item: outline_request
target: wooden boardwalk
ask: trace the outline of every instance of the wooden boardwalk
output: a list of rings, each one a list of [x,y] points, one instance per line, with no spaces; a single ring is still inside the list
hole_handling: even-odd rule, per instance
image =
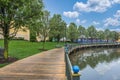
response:
[[[30,57],[17,61],[9,65],[2,68],[0,68],[0,80],[65,80],[66,76],[65,78],[65,69],[64,54],[64,49],[62,48],[57,48],[59,49],[55,49],[43,52],[39,54],[34,55]]]

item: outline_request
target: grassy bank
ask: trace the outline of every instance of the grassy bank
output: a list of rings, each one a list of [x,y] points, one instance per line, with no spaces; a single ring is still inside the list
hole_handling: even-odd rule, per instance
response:
[[[31,42],[25,41],[13,40],[15,41],[10,41],[9,44],[9,56],[19,58],[17,59],[22,59],[29,56],[36,54],[43,51],[39,50],[42,48],[42,44],[44,43],[40,42]],[[45,47],[45,49],[49,50],[55,48],[55,47],[58,43],[56,42],[46,42]],[[0,40],[0,47],[3,47],[3,40]],[[3,64],[0,64],[0,67],[7,65],[7,63]],[[61,45],[64,45],[64,43],[59,43]]]

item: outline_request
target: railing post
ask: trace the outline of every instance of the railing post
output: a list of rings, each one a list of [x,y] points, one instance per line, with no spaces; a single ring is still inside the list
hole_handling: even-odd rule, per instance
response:
[[[80,80],[80,70],[78,66],[76,65],[72,67],[74,68],[73,69],[72,80]]]
[[[73,66],[73,68],[69,59],[69,50],[73,48],[72,47],[71,45],[65,45],[65,58],[66,70],[66,74],[67,80],[80,80],[80,71],[79,73],[80,70],[78,66]]]
[[[67,80],[72,80],[71,76],[71,72],[69,68],[69,64],[67,55],[68,55],[69,50],[70,46],[66,44],[65,47],[65,60],[66,68],[65,66],[66,72],[65,70],[66,74]]]

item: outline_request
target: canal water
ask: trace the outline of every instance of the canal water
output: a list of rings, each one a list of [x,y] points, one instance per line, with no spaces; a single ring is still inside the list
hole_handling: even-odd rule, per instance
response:
[[[100,48],[98,49],[90,49],[82,50],[78,52],[73,52],[75,53],[70,54],[70,59],[72,63],[72,65],[79,65],[80,69],[80,71],[81,75],[80,80],[120,80],[120,48]]]

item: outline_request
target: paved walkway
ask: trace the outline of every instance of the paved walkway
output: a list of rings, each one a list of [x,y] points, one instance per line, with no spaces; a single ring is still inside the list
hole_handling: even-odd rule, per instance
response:
[[[65,70],[64,55],[64,49],[62,48],[57,48],[59,49],[55,49],[43,52],[39,54],[34,55],[30,57],[17,61],[9,65],[2,68],[0,68],[0,80],[65,80]]]

